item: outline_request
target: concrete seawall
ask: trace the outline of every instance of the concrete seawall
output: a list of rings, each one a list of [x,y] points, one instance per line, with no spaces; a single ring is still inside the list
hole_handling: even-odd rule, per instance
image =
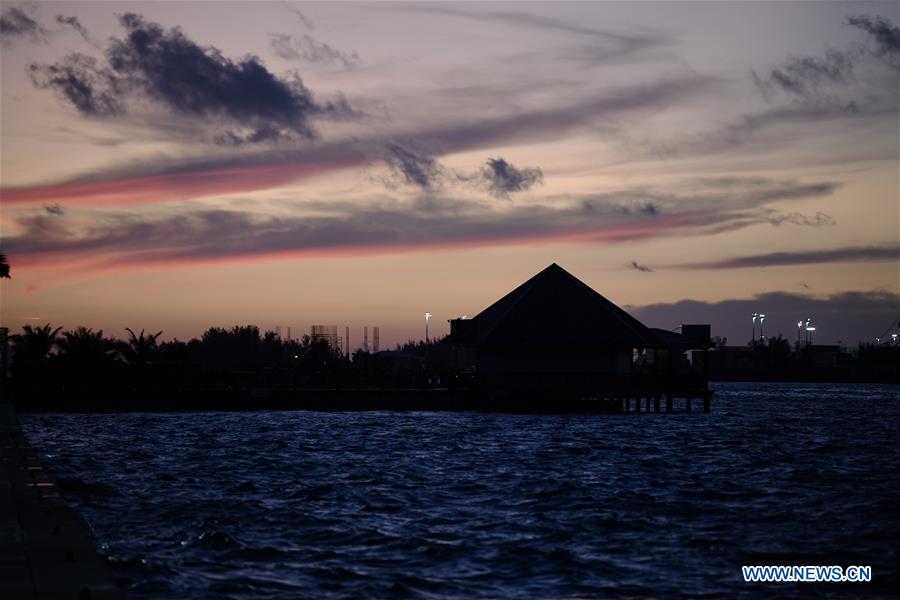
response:
[[[0,599],[71,599],[75,600],[116,599],[125,597],[116,585],[109,566],[99,555],[85,531],[83,524],[59,496],[59,490],[44,469],[22,432],[14,410],[8,405],[0,404]]]

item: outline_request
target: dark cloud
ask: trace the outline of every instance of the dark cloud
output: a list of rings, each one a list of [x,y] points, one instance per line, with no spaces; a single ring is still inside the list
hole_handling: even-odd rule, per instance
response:
[[[502,198],[508,198],[510,193],[525,191],[535,185],[543,182],[543,174],[539,168],[517,168],[502,158],[492,158],[487,161],[486,166],[482,168],[481,175],[486,182],[488,191],[494,196]]]
[[[34,19],[29,16],[24,10],[16,7],[11,7],[3,11],[0,17],[0,35],[4,40],[19,37],[26,37],[36,42],[44,40],[47,33],[46,29],[42,26]]]
[[[175,114],[224,126],[216,141],[231,144],[315,137],[315,131],[310,122],[313,117],[331,114],[345,114],[348,108],[345,101],[326,104],[318,104],[299,78],[283,79],[269,72],[258,58],[249,56],[236,61],[225,57],[216,47],[202,47],[190,39],[178,28],[166,30],[134,13],[125,13],[118,18],[127,35],[121,38],[112,38],[107,49],[105,65],[82,55],[73,55],[54,65],[31,65],[30,70],[37,86],[55,89],[83,114],[98,116],[118,115],[124,113],[131,97],[150,98]]]
[[[645,200],[631,199],[634,195],[641,196],[645,196],[649,194],[629,192],[625,194],[629,198],[622,198],[623,202],[618,205],[620,211],[624,214],[641,214],[653,216],[660,214],[661,210],[660,206],[655,202],[651,200]],[[590,207],[590,200],[585,200],[588,204]]]
[[[886,245],[880,246],[848,247],[824,250],[793,252],[779,252],[731,258],[725,260],[677,265],[683,268],[694,269],[729,269],[830,263],[853,262],[881,262],[900,261],[900,245]]]
[[[57,15],[55,18],[56,22],[62,25],[70,27],[76,31],[85,40],[91,43],[94,43],[87,30],[81,23],[77,17],[71,16]]]
[[[755,70],[751,72],[756,85],[766,99],[770,101],[774,90],[822,106],[843,106],[846,112],[851,113],[859,110],[859,102],[843,97],[854,90],[847,90],[845,85],[854,80],[854,71],[862,62],[871,61],[873,56],[883,60],[895,68],[900,68],[900,29],[881,17],[861,15],[847,18],[847,24],[869,34],[875,45],[852,45],[842,49],[828,48],[822,56],[792,56],[781,66],[771,70],[767,75],[759,76]],[[896,78],[891,81],[896,95]]]
[[[635,261],[631,261],[628,266],[633,269],[642,272],[653,272],[655,270],[646,265],[642,264]]]
[[[59,204],[45,204],[44,207],[45,211],[49,214],[57,216],[62,216],[66,213],[64,207]]]
[[[424,190],[429,190],[441,186],[446,171],[435,158],[416,151],[396,143],[390,143],[385,146],[388,153],[384,161],[394,176],[407,184],[416,186]]]
[[[852,346],[858,341],[869,341],[883,332],[886,325],[895,321],[900,310],[900,297],[896,293],[884,291],[838,293],[824,298],[779,291],[766,293],[745,299],[732,299],[715,302],[688,300],[667,304],[627,307],[628,311],[648,326],[669,329],[684,323],[708,323],[712,325],[712,335],[728,337],[728,345],[745,345],[749,341],[751,330],[750,315],[754,312],[766,313],[765,332],[767,337],[782,335],[789,340],[794,341],[797,335],[796,321],[811,317],[817,328],[814,339],[815,343],[835,343],[840,340]]]
[[[76,52],[53,65],[39,65],[33,64],[29,66],[29,73],[35,86],[44,89],[51,89],[77,109],[82,114],[100,117],[107,117],[124,113],[125,107],[121,97],[114,87],[115,80],[107,70],[98,64],[97,59]]]
[[[822,94],[821,87],[826,83],[845,83],[853,78],[854,58],[850,53],[828,48],[824,57],[803,56],[790,58],[784,65],[771,71],[765,78],[759,77],[756,72],[752,72],[755,83],[767,98],[775,87],[787,93],[810,99]]]
[[[347,52],[341,51],[325,43],[319,42],[307,34],[295,36],[273,32],[270,36],[270,46],[275,54],[287,60],[303,60],[314,63],[333,65],[338,64],[349,70],[355,67],[361,62],[359,56],[355,51]]]
[[[485,191],[498,198],[508,198],[511,193],[528,190],[534,185],[543,181],[543,175],[539,168],[517,168],[502,158],[490,158],[482,169],[473,173],[466,173],[445,167],[434,157],[396,143],[386,144],[387,155],[384,160],[391,173],[391,177],[379,180],[392,190],[400,183],[416,186],[422,190],[430,190],[458,185],[469,186],[479,190]]]
[[[889,21],[879,16],[859,15],[848,17],[847,21],[848,25],[858,28],[870,34],[875,42],[875,54],[886,59],[895,67],[900,66],[900,27],[895,26]]]

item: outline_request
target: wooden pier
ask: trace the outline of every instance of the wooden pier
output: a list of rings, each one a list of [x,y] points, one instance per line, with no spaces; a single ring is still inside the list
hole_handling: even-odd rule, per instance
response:
[[[132,411],[140,412],[302,410],[329,412],[374,411],[425,412],[451,412],[564,413],[603,413],[610,414],[691,411],[701,399],[705,412],[709,412],[712,392],[699,388],[660,392],[653,388],[614,388],[603,390],[540,390],[532,391],[429,388],[325,388],[255,387],[225,390],[204,388],[141,392],[114,390],[90,393],[70,392],[18,398],[17,407],[22,411],[82,412],[109,412]]]
[[[652,412],[661,413],[661,395],[655,395],[653,396],[645,396],[625,397],[621,398],[621,409],[623,413],[627,413],[632,412],[639,413],[643,412],[648,413]],[[702,401],[702,408],[704,413],[711,413],[711,401],[713,393],[707,390],[702,392],[697,395],[684,395],[679,398],[682,402],[683,411],[688,412],[692,412],[695,400]],[[665,394],[665,412],[672,412],[676,410],[675,405],[675,397],[671,394]]]

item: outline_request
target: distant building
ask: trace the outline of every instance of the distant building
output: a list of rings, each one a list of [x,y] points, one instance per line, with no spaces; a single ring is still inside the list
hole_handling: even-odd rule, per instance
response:
[[[312,325],[310,331],[310,341],[313,345],[318,342],[325,341],[335,352],[341,352],[341,340],[338,334],[337,326],[333,325]]]
[[[452,361],[457,372],[474,374],[480,384],[488,388],[514,391],[599,390],[647,385],[653,377],[648,375],[639,381],[636,358],[646,350],[683,354],[687,350],[705,348],[710,344],[668,331],[668,340],[647,327],[626,312],[554,263],[472,318],[451,320]],[[661,360],[653,366],[659,371],[672,364],[671,360]]]

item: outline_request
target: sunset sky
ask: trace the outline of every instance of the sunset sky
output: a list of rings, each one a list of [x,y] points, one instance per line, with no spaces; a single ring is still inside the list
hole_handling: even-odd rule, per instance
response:
[[[25,323],[92,327],[122,337],[125,327],[165,331],[164,338],[197,336],[210,326],[251,323],[300,335],[312,324],[350,325],[353,347],[361,342],[362,326],[381,326],[383,346],[423,335],[423,312],[433,312],[432,333],[447,333],[447,319],[477,312],[553,261],[651,325],[671,329],[683,322],[712,322],[713,332],[741,345],[750,337],[750,312],[767,312],[766,334],[796,339],[796,320],[812,316],[819,328],[817,342],[869,340],[885,332],[900,312],[900,5],[896,2],[435,3],[147,2],[2,2],[2,195],[0,250],[9,257],[12,279],[0,282],[2,325],[16,331]]]

